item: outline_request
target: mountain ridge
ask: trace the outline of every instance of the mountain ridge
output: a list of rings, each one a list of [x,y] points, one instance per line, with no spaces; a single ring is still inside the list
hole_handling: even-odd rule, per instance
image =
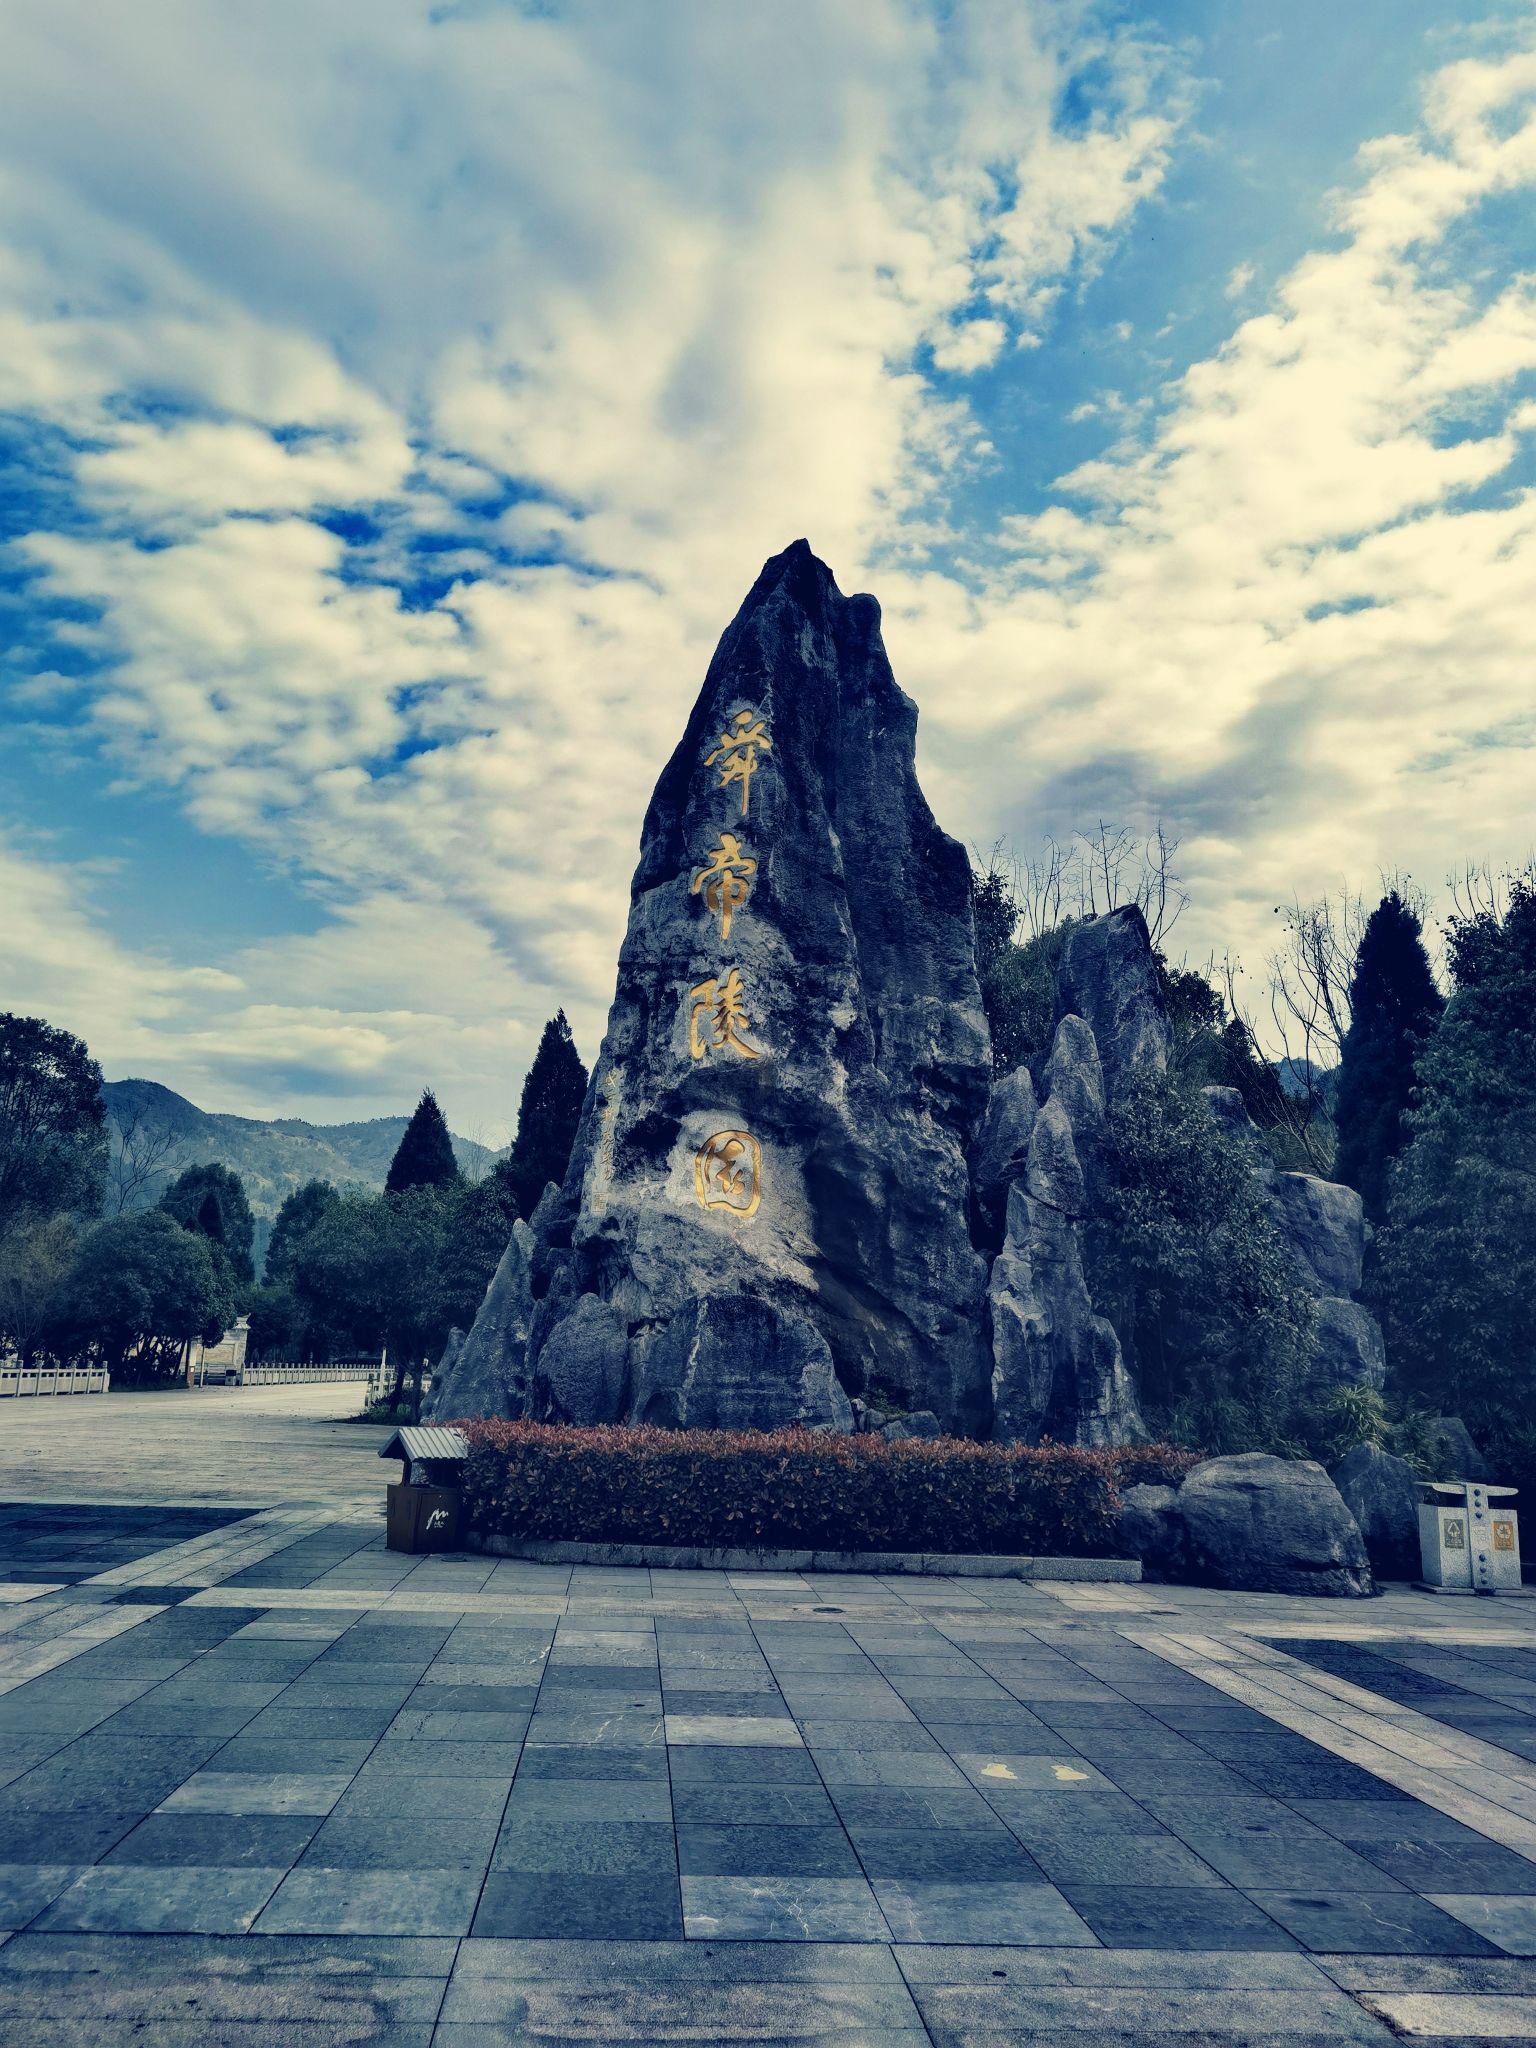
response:
[[[162,1084],[136,1076],[103,1084],[114,1188],[133,1183],[119,1205],[134,1209],[152,1206],[175,1175],[193,1164],[219,1163],[240,1174],[263,1243],[283,1199],[306,1181],[317,1178],[376,1191],[383,1188],[390,1163],[409,1119],[408,1113],[325,1126],[294,1117],[255,1118],[204,1109]],[[498,1153],[474,1140],[452,1136],[460,1171],[477,1178],[489,1168]]]

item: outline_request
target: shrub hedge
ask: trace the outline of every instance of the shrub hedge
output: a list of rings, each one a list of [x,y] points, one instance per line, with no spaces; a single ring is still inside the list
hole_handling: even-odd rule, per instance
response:
[[[721,1547],[895,1550],[1012,1555],[1114,1555],[1121,1502],[1119,1487],[1163,1471],[1186,1455],[1163,1446],[1126,1452],[982,1444],[960,1439],[886,1441],[877,1435],[820,1434],[800,1429],[773,1432],[677,1431],[645,1426],[576,1427],[522,1422],[475,1421],[464,1424],[470,1443],[463,1491],[469,1526],[478,1532],[527,1539]]]

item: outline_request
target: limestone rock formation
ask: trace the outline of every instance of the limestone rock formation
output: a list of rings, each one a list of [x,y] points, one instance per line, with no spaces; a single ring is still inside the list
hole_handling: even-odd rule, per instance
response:
[[[528,1398],[522,1365],[534,1309],[529,1278],[534,1238],[528,1223],[516,1222],[506,1249],[489,1284],[471,1331],[455,1347],[453,1332],[434,1376],[422,1419],[440,1422],[478,1417],[510,1418],[525,1412]]]
[[[1115,1095],[1126,1078],[1135,1073],[1166,1071],[1169,1047],[1169,1028],[1144,914],[1134,905],[1126,905],[1074,925],[1067,939],[1059,972],[1059,1011],[1083,1018],[1093,1034],[1108,1094]]]
[[[1389,1579],[1418,1579],[1421,1567],[1418,1516],[1418,1479],[1412,1467],[1376,1444],[1363,1444],[1350,1451],[1333,1467],[1331,1478],[1360,1529],[1375,1571]]]
[[[936,825],[914,777],[915,709],[891,677],[872,597],[847,597],[801,541],[768,563],[720,644],[677,750],[660,778],[645,819],[615,997],[560,1201],[544,1221],[527,1369],[532,1412],[587,1422],[620,1418],[850,1426],[849,1395],[869,1391],[889,1405],[934,1412],[948,1430],[985,1431],[988,1418],[984,1261],[970,1241],[968,1156],[990,1085],[990,1042],[976,978],[966,853]]]
[[[1192,1470],[1177,1491],[1177,1507],[1189,1568],[1200,1579],[1227,1589],[1303,1594],[1358,1595],[1374,1591],[1367,1551],[1358,1526],[1323,1467],[1311,1461],[1288,1461],[1259,1452],[1211,1459]]]
[[[1127,1553],[1140,1559],[1146,1576],[1175,1582],[1186,1569],[1183,1528],[1178,1509],[1178,1490],[1170,1485],[1142,1484],[1128,1488],[1123,1495],[1123,1508],[1118,1533]]]
[[[1264,1192],[1272,1218],[1302,1282],[1314,1298],[1314,1334],[1307,1380],[1317,1392],[1336,1387],[1362,1387],[1378,1392],[1385,1383],[1386,1361],[1380,1327],[1372,1311],[1354,1298],[1362,1284],[1365,1235],[1362,1203],[1355,1190],[1305,1174],[1276,1172],[1236,1089],[1212,1087],[1203,1090],[1214,1119],[1232,1142],[1247,1145],[1254,1158],[1253,1172]]]
[[[992,1344],[993,1435],[1000,1440],[1110,1444],[1131,1441],[1145,1434],[1117,1337],[1109,1322],[1095,1312],[1084,1273],[1080,1235],[1088,1197],[1078,1142],[1095,1156],[1104,1128],[1104,1094],[1093,1034],[1082,1019],[1068,1015],[1059,1023],[1045,1072],[1048,1094],[1031,1120],[1023,1175],[1013,1181],[1007,1198],[1006,1231],[989,1283]],[[987,1118],[987,1133],[1023,1127],[1023,1092],[1015,1089],[1002,1110]],[[994,1157],[1007,1148],[994,1136]]]

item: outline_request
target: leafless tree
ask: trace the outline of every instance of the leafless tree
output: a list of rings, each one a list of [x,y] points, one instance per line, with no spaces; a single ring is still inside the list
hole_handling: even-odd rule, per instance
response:
[[[170,1181],[186,1162],[183,1144],[175,1132],[149,1115],[146,1104],[137,1103],[123,1120],[115,1120],[108,1164],[106,1205],[110,1213],[118,1216],[133,1208],[147,1205],[145,1198],[158,1180]]]
[[[1180,841],[1170,837],[1161,823],[1149,834],[1100,820],[1092,830],[1075,833],[1065,842],[1047,835],[1037,852],[1026,857],[1007,852],[1000,843],[992,849],[986,871],[1005,874],[1019,915],[1018,936],[1023,943],[1055,928],[1068,919],[1084,919],[1132,903],[1145,915],[1154,946],[1162,946],[1189,902],[1174,865]]]

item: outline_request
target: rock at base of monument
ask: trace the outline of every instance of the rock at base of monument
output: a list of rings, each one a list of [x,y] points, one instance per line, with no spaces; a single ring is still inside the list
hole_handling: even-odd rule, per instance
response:
[[[1178,1490],[1177,1503],[1190,1573],[1196,1580],[1230,1590],[1351,1597],[1375,1592],[1366,1546],[1355,1520],[1322,1466],[1311,1461],[1289,1461],[1261,1452],[1215,1458],[1193,1469]]]
[[[749,1296],[721,1296],[692,1299],[658,1327],[633,1339],[628,1420],[677,1428],[777,1430],[795,1425],[851,1432],[855,1421],[850,1401],[837,1379],[828,1342],[807,1319]]]
[[[533,1311],[529,1265],[534,1248],[533,1233],[525,1222],[517,1221],[470,1330],[455,1352],[451,1340],[432,1383],[429,1420],[442,1421],[482,1417],[508,1419],[524,1414],[528,1405],[523,1362]]]
[[[1374,1315],[1358,1301],[1326,1296],[1316,1299],[1312,1350],[1307,1372],[1308,1386],[1315,1392],[1340,1387],[1361,1387],[1380,1393],[1386,1382],[1386,1360],[1381,1330]]]
[[[1420,1575],[1421,1561],[1418,1519],[1419,1481],[1412,1467],[1376,1444],[1359,1445],[1335,1465],[1330,1476],[1360,1529],[1375,1571],[1385,1579],[1414,1580]]]
[[[1178,1490],[1172,1486],[1145,1484],[1126,1489],[1118,1534],[1125,1548],[1141,1561],[1145,1573],[1162,1581],[1177,1582],[1188,1574],[1183,1528],[1178,1509]]]
[[[881,1427],[880,1433],[887,1442],[915,1439],[934,1440],[943,1434],[938,1418],[930,1411],[916,1411],[888,1421]]]
[[[539,1419],[590,1426],[619,1420],[622,1414],[628,1377],[628,1339],[624,1321],[610,1305],[594,1295],[581,1295],[557,1324],[538,1352],[532,1394],[532,1413]]]
[[[1108,1095],[1115,1096],[1127,1077],[1135,1073],[1161,1073],[1166,1071],[1170,1033],[1152,946],[1143,912],[1132,904],[1074,924],[1064,949],[1059,976],[1059,1009],[1084,1019],[1092,1031]]]
[[[455,1419],[444,1404],[451,1394],[455,1370],[466,1334],[456,1326],[450,1329],[441,1354],[433,1370],[430,1387],[422,1405],[421,1420],[426,1423]]]

